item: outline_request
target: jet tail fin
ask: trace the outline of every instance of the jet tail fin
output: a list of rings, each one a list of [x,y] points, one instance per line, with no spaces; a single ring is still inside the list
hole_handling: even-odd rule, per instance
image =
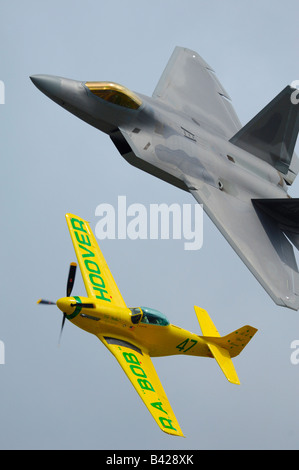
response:
[[[214,324],[208,314],[204,309],[195,306],[195,311],[203,334],[202,339],[204,339],[208,346],[213,356],[228,380],[232,383],[236,384],[240,384],[240,382],[232,361],[232,357],[238,356],[257,331],[257,329],[247,325],[223,337],[221,337]]]
[[[239,130],[230,140],[230,142],[274,166],[282,175],[288,184],[292,184],[297,174],[298,170],[296,163],[297,158],[294,152],[296,142],[299,128],[299,107],[292,97],[295,90],[291,86],[287,86],[264,108],[246,125]]]

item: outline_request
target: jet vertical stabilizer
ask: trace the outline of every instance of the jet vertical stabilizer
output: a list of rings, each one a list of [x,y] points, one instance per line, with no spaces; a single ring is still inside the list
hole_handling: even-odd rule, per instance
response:
[[[239,130],[230,140],[230,142],[272,165],[280,172],[288,184],[292,183],[298,171],[297,167],[290,170],[290,167],[293,155],[299,128],[299,121],[298,106],[293,103],[291,98],[294,90],[291,86],[287,86],[261,111],[246,125]],[[294,177],[294,170],[296,173]]]

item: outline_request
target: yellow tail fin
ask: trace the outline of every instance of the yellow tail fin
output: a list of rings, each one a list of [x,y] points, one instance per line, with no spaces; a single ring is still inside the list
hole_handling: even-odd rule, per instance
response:
[[[226,377],[231,383],[240,384],[240,382],[236,372],[231,358],[237,356],[248,343],[253,336],[258,331],[255,328],[247,325],[223,337],[221,337],[214,324],[208,314],[204,309],[194,306],[195,310],[203,335],[202,337],[206,342],[210,350]]]

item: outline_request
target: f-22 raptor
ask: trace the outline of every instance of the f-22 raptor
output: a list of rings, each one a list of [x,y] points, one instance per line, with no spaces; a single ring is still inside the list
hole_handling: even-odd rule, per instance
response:
[[[151,97],[131,91],[125,87],[112,82],[80,81],[49,75],[35,75],[30,77],[39,90],[65,109],[109,136],[123,157],[132,165],[192,194],[232,247],[277,305],[299,310],[299,275],[293,247],[299,248],[299,199],[290,197],[287,191],[297,175],[299,166],[294,150],[298,133],[299,123],[297,89],[289,84],[243,128],[232,106],[230,98],[220,83],[211,67],[195,52],[185,48],[176,47]]]

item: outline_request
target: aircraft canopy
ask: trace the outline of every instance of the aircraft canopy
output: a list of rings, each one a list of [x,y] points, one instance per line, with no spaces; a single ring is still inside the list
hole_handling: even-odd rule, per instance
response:
[[[142,102],[140,98],[124,86],[111,82],[86,82],[85,84],[88,89],[94,94],[100,98],[105,100],[113,104],[127,108],[131,109],[136,110],[141,106]]]
[[[151,308],[145,307],[139,307],[135,308],[130,309],[133,315],[137,318],[141,313],[142,315],[142,319],[137,321],[141,323],[152,324],[162,326],[167,326],[170,324],[167,318],[164,314],[157,310]]]

